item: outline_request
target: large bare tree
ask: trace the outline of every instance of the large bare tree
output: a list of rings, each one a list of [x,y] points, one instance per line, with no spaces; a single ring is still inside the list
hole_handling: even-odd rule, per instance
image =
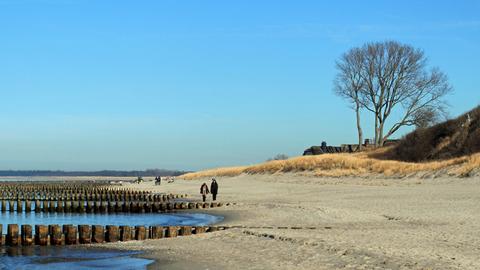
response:
[[[364,55],[360,49],[355,48],[342,55],[340,59],[336,62],[337,74],[334,81],[334,93],[347,101],[355,111],[358,136],[358,149],[361,150],[363,141],[363,131],[361,125],[361,117],[360,113],[363,102],[359,100],[364,97],[361,94],[364,87],[364,83],[362,79],[362,64],[364,61]]]
[[[359,48],[351,49],[361,56],[355,57],[359,62],[352,65],[355,69],[359,69],[361,89],[358,100],[363,107],[374,114],[375,130],[375,146],[381,146],[397,131],[404,126],[423,126],[428,124],[441,113],[445,112],[445,103],[443,99],[452,89],[445,74],[437,68],[427,69],[427,59],[423,51],[408,45],[393,41],[369,43]],[[386,130],[387,119],[392,123]],[[392,120],[391,115],[397,115],[396,119]]]

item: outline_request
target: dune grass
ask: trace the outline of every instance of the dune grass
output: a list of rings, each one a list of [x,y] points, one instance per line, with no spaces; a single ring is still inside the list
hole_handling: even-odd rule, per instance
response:
[[[347,176],[364,176],[373,175],[396,176],[405,176],[417,173],[426,172],[436,172],[442,170],[448,175],[461,176],[467,176],[480,167],[480,154],[439,161],[424,162],[420,163],[385,160],[373,158],[372,156],[378,156],[381,152],[387,150],[380,150],[373,153],[365,152],[354,154],[329,154],[314,156],[307,156],[297,157],[285,160],[272,161],[250,166],[223,168],[214,169],[186,174],[180,177],[186,179],[194,179],[207,177],[234,176],[242,174],[266,174],[289,173],[297,173],[306,172],[316,176],[338,177]]]

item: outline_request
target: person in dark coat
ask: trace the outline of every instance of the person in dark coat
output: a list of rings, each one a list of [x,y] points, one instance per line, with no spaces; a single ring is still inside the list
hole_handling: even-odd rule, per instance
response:
[[[200,194],[202,195],[203,201],[204,203],[206,200],[206,198],[209,193],[209,191],[208,187],[206,183],[203,183],[200,189]]]
[[[210,192],[212,193],[213,201],[216,201],[216,197],[218,193],[218,182],[217,184],[216,179],[213,178],[211,183]]]

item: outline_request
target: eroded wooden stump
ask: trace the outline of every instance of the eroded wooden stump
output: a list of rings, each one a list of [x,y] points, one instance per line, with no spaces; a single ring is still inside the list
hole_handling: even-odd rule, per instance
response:
[[[170,238],[172,238],[177,237],[178,233],[178,228],[175,226],[168,226],[166,229],[165,233],[165,237]]]
[[[17,224],[8,224],[7,227],[6,244],[10,246],[17,246],[19,243],[19,228]]]
[[[63,237],[62,228],[58,225],[50,225],[49,228],[50,240],[50,244],[54,246],[57,246],[62,245],[62,235]]]
[[[92,243],[103,243],[104,241],[104,227],[101,225],[92,225]]]
[[[164,228],[161,226],[151,226],[150,229],[150,238],[153,239],[159,239],[164,237]]]
[[[182,236],[187,236],[192,234],[192,226],[182,226],[180,229],[179,235]]]
[[[132,240],[132,227],[130,226],[120,226],[120,241],[128,241]]]
[[[145,240],[146,238],[146,230],[145,226],[135,226],[135,240]]]
[[[120,238],[120,234],[119,227],[114,225],[107,225],[106,228],[106,242],[118,242]]]
[[[68,225],[64,226],[65,244],[68,245],[72,245],[77,244],[77,227],[72,225]]]
[[[88,225],[78,225],[79,237],[79,243],[82,244],[90,244],[92,241],[92,231],[90,226]]]
[[[36,245],[45,246],[48,244],[48,227],[44,225],[35,225],[35,243]]]
[[[29,246],[33,244],[32,226],[30,225],[22,225],[21,228],[21,241],[23,246]]]

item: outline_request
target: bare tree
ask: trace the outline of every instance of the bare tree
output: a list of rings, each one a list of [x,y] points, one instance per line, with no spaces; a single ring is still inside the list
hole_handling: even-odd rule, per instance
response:
[[[362,90],[364,87],[364,83],[362,79],[362,65],[364,61],[364,55],[360,49],[355,48],[342,55],[340,59],[336,62],[337,74],[334,81],[334,93],[348,101],[354,110],[356,115],[356,120],[358,135],[358,149],[362,151],[363,135],[363,131],[361,125],[361,120],[360,113],[362,106],[361,98],[363,98],[362,94]]]
[[[375,126],[375,146],[382,146],[386,140],[402,127],[417,125],[429,115],[433,116],[445,111],[445,103],[443,99],[452,89],[445,74],[436,68],[428,70],[426,66],[427,60],[422,50],[393,41],[369,43],[359,48],[351,49],[361,56],[354,57],[354,64],[350,64],[354,70],[360,69],[358,84],[362,88],[356,100],[365,108],[374,114]],[[385,124],[392,114],[400,116],[385,133]]]
[[[442,115],[446,115],[446,112],[440,111],[437,109],[429,107],[425,107],[425,108],[420,109],[413,115],[412,119],[414,123],[414,125],[418,128],[427,128],[439,122]]]

